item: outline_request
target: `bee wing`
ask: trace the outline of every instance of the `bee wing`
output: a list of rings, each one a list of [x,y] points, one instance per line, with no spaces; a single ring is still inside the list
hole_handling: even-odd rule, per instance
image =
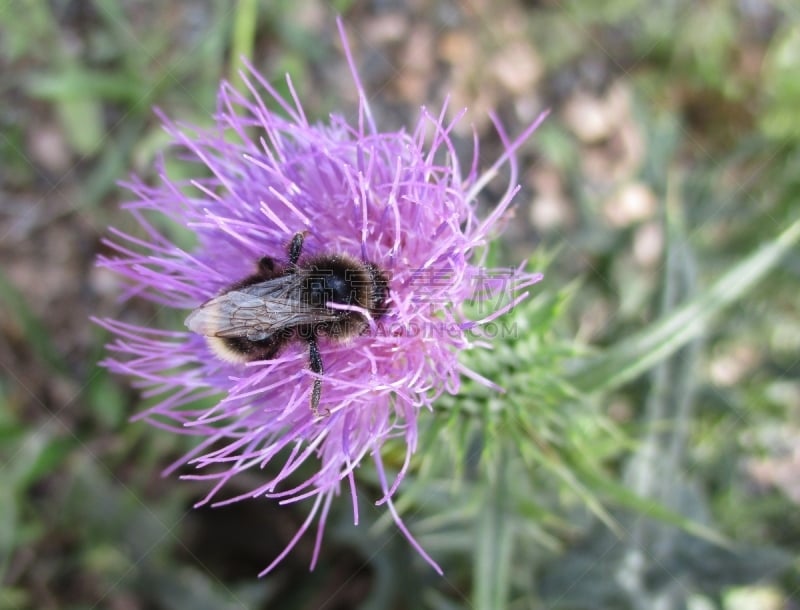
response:
[[[302,280],[299,276],[292,274],[257,283],[227,292],[208,301],[195,310],[187,317],[185,324],[192,331],[203,336],[226,338],[244,338],[255,341],[266,339],[277,332],[303,324],[317,323],[339,318],[338,312],[321,307],[314,307],[300,300]]]

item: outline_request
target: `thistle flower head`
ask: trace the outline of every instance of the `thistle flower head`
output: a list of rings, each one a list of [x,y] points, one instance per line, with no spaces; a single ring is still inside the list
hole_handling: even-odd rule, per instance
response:
[[[456,394],[463,375],[494,385],[458,362],[459,351],[487,346],[478,329],[512,308],[541,276],[516,269],[485,269],[485,245],[496,232],[516,192],[514,150],[533,132],[541,118],[512,143],[497,125],[507,151],[490,167],[481,173],[477,142],[469,168],[460,167],[450,134],[455,123],[422,109],[413,131],[379,132],[348,50],[348,59],[360,99],[357,124],[333,114],[325,125],[309,121],[289,82],[293,100],[285,100],[252,67],[243,74],[246,92],[221,84],[213,129],[193,129],[163,119],[175,149],[198,168],[193,179],[170,178],[160,163],[156,185],[134,179],[125,185],[134,198],[124,206],[141,225],[143,238],[112,229],[111,252],[98,263],[122,275],[130,286],[128,294],[188,313],[252,275],[264,256],[281,268],[289,267],[287,245],[298,232],[304,235],[298,268],[304,261],[334,254],[377,266],[387,281],[385,311],[374,317],[361,307],[332,304],[330,310],[356,309],[364,321],[363,331],[345,341],[321,332],[316,341],[324,372],[313,372],[307,341],[288,341],[270,358],[235,364],[219,357],[202,335],[189,330],[167,331],[107,319],[98,321],[115,336],[105,366],[129,377],[155,404],[137,416],[156,426],[200,439],[195,449],[168,470],[186,467],[184,477],[209,481],[211,491],[199,503],[223,504],[247,498],[266,497],[285,503],[309,500],[309,516],[290,545],[263,573],[272,569],[315,521],[319,524],[313,564],[316,560],[329,507],[345,483],[350,489],[358,522],[354,469],[368,457],[376,465],[384,502],[411,543],[438,570],[436,564],[412,538],[391,502],[417,445],[418,418],[435,416],[436,399],[444,392]],[[509,163],[511,185],[486,218],[477,217],[477,196],[501,165]],[[243,471],[263,468],[272,465],[260,486],[238,497],[218,499],[224,484]],[[388,480],[381,457],[382,445],[394,437],[405,443],[405,459],[393,481]],[[153,213],[192,230],[197,245],[188,251],[172,243]],[[478,301],[483,304],[478,320],[468,317],[464,305]],[[299,482],[294,474],[304,464],[313,464],[313,475]],[[320,389],[318,417],[309,406],[316,382]],[[220,397],[209,409],[209,397]]]

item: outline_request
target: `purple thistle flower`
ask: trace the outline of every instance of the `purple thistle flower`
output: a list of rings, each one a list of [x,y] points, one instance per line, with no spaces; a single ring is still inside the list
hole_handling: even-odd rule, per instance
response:
[[[175,147],[199,168],[195,179],[177,180],[167,175],[161,162],[155,187],[135,178],[125,185],[136,198],[124,206],[137,220],[146,236],[142,239],[111,228],[114,238],[105,243],[115,252],[98,263],[124,277],[131,286],[124,298],[138,296],[188,313],[252,274],[264,255],[285,266],[288,244],[297,232],[306,232],[301,260],[335,253],[377,265],[388,279],[387,309],[378,319],[365,315],[365,332],[345,342],[324,335],[317,338],[325,375],[310,371],[308,345],[301,341],[291,342],[270,359],[237,364],[220,359],[202,336],[189,331],[163,331],[107,319],[97,321],[115,336],[104,364],[111,371],[133,377],[135,385],[156,404],[137,416],[155,426],[201,439],[197,447],[166,471],[188,464],[196,471],[182,477],[210,482],[210,493],[196,505],[222,505],[247,498],[269,497],[284,504],[308,499],[313,502],[308,517],[288,546],[261,574],[272,571],[316,519],[318,528],[311,568],[317,560],[329,507],[345,480],[350,488],[356,524],[358,520],[354,471],[367,455],[374,461],[383,494],[376,504],[386,504],[396,523],[417,551],[441,574],[441,570],[410,535],[391,500],[417,447],[418,421],[444,391],[456,395],[462,375],[498,387],[458,362],[459,351],[487,346],[477,331],[527,297],[521,290],[542,278],[518,269],[484,269],[485,247],[504,219],[516,191],[517,168],[513,154],[538,126],[544,114],[512,143],[495,120],[506,151],[489,169],[479,174],[477,141],[470,169],[462,173],[450,134],[460,115],[450,123],[424,109],[413,132],[381,132],[376,128],[340,23],[339,27],[359,97],[359,119],[355,127],[336,114],[324,125],[309,122],[292,87],[292,103],[287,102],[250,66],[243,77],[253,101],[224,82],[220,89],[214,129],[193,129],[162,119]],[[277,473],[257,488],[237,497],[215,500],[223,485],[242,471],[263,467],[275,460],[283,462]],[[476,197],[504,163],[510,164],[510,187],[487,218],[476,216]],[[177,247],[151,220],[154,211],[195,232],[198,245],[190,252]],[[388,480],[381,456],[383,444],[394,437],[405,442],[405,459],[393,481]],[[327,415],[316,418],[309,404],[315,379],[321,380],[320,411]],[[316,474],[299,483],[291,475],[311,461]],[[467,318],[463,305],[479,301],[483,310],[477,320]],[[196,400],[223,395],[214,407],[200,409]],[[258,89],[281,106],[282,114],[269,110]]]

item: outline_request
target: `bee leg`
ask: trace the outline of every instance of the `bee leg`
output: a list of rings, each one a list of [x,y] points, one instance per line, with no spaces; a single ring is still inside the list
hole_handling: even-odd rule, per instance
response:
[[[288,248],[288,252],[289,262],[291,266],[295,266],[297,263],[301,254],[305,235],[305,232],[298,232],[293,237]]]
[[[321,396],[322,382],[321,378],[315,378],[313,384],[311,395],[311,407],[314,417],[326,417],[330,415],[330,411],[326,409],[322,412],[319,411],[319,404]],[[317,342],[316,337],[312,336],[309,340],[310,367],[311,371],[321,376],[323,373],[323,365]]]

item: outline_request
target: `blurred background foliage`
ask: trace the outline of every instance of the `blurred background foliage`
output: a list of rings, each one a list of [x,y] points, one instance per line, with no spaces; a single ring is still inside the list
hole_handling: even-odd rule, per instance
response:
[[[790,0],[628,0],[296,1],[2,0],[0,9],[0,609],[434,608],[779,610],[800,607],[800,365],[798,220],[800,212],[800,9]],[[310,535],[274,573],[260,581],[254,577],[282,549],[304,517],[303,507],[282,508],[258,500],[219,509],[191,510],[204,488],[158,474],[191,446],[187,441],[127,420],[144,404],[135,391],[97,366],[106,337],[86,319],[96,315],[180,329],[183,315],[138,302],[119,303],[119,280],[92,266],[108,224],[136,231],[118,205],[126,196],[115,183],[132,172],[148,177],[167,140],[151,108],[191,124],[209,125],[220,78],[237,79],[238,57],[247,56],[282,90],[290,73],[308,114],[323,119],[333,110],[354,116],[357,101],[334,26],[337,13],[343,15],[357,63],[380,124],[389,129],[414,123],[420,105],[470,109],[458,136],[469,150],[472,126],[479,133],[486,167],[502,148],[487,115],[495,109],[510,134],[518,133],[545,107],[553,114],[520,153],[521,184],[515,219],[491,255],[503,265],[527,258],[547,275],[528,300],[505,319],[493,351],[466,354],[465,362],[507,389],[500,395],[469,381],[428,417],[413,472],[399,489],[398,505],[421,542],[446,570],[440,579],[419,559],[374,501],[380,496],[374,473],[362,468],[358,529],[344,499],[333,512],[318,568],[309,574]],[[398,469],[401,452],[388,449],[386,464]],[[167,158],[169,172],[185,171],[177,159]],[[185,229],[168,227],[185,244]]]

